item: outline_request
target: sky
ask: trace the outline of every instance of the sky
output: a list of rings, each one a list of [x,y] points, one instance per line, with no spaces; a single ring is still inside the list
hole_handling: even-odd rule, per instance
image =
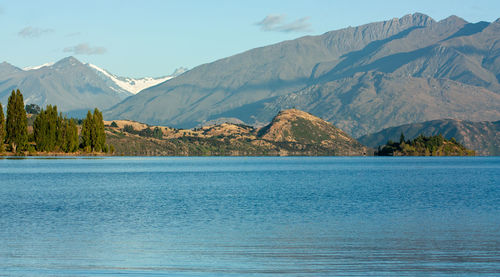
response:
[[[328,0],[254,0],[250,1],[228,0],[185,0],[181,1],[159,0],[91,0],[71,1],[48,0],[42,1],[0,0],[0,62],[5,61],[21,68],[57,61],[68,56],[73,56],[83,62],[89,62],[105,69],[118,76],[135,77],[157,77],[169,75],[178,67],[191,68],[252,49],[308,35],[319,35],[333,30],[401,17],[416,12],[424,13],[439,21],[451,15],[456,15],[470,22],[487,21],[491,22],[500,17],[500,0],[422,0],[418,1],[396,0],[374,1],[350,0],[346,1]]]

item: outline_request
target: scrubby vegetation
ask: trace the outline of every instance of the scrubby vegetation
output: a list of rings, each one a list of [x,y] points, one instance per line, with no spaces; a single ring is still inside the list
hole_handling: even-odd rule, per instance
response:
[[[142,137],[149,137],[153,138],[162,139],[163,135],[163,133],[159,127],[154,127],[156,128],[152,129],[149,127],[145,128],[141,130],[135,130],[133,126],[131,125],[125,125],[123,129],[124,131],[132,134],[136,134]],[[110,127],[117,127],[116,123],[114,122],[113,122]],[[115,126],[113,126],[113,123],[115,123]]]
[[[405,140],[404,134],[402,133],[399,142],[388,141],[386,145],[380,146],[376,154],[380,156],[474,156],[475,152],[464,147],[453,138],[449,140],[445,139],[441,134],[434,136],[428,136],[420,135],[412,140]]]

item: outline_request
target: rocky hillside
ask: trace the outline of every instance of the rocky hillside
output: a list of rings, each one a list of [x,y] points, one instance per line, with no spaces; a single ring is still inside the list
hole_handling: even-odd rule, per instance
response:
[[[197,67],[180,76],[127,99],[104,114],[107,119],[128,118],[151,124],[159,124],[185,128],[203,125],[207,122],[216,122],[221,119],[257,126],[267,124],[278,111],[295,107],[321,117],[352,135],[357,136],[375,132],[387,127],[444,118],[479,121],[495,121],[500,119],[500,21],[471,23],[455,16],[437,21],[425,15],[416,13],[399,18],[329,32],[319,36],[308,36],[252,50]]]
[[[279,112],[277,116],[272,120],[270,124],[262,128],[258,132],[258,137],[264,140],[276,142],[290,142],[308,145],[319,145],[329,149],[333,149],[339,153],[344,153],[348,155],[359,152],[359,149],[365,148],[359,142],[352,138],[347,134],[330,123],[306,112],[295,109],[291,109]]]
[[[466,147],[475,151],[477,155],[489,156],[500,155],[500,121],[492,122],[476,122],[447,119],[442,120],[436,120],[419,123],[409,124],[388,128],[376,133],[360,137],[358,140],[362,143],[371,147],[375,148],[380,145],[384,145],[389,140],[398,141],[402,132],[407,138],[412,139],[421,134],[428,136],[433,136],[441,134],[447,139],[455,138],[460,143]]]
[[[258,129],[250,126],[227,123],[192,129],[177,129],[168,127],[152,126],[136,122],[122,120],[106,122],[107,128],[107,142],[114,146],[117,155],[350,155],[366,155],[374,152],[365,147],[342,131],[329,123],[308,113],[293,109],[280,112],[268,125]]]

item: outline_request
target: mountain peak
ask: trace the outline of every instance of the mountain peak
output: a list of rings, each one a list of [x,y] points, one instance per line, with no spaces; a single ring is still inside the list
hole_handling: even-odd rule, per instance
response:
[[[16,67],[11,64],[5,61],[1,63],[0,62],[0,66],[4,67],[8,66],[12,67]]]
[[[14,66],[9,63],[5,61],[1,63],[0,64],[1,67],[6,67],[11,66],[12,67]]]
[[[420,13],[416,12],[416,13],[406,15],[399,19],[399,22],[405,24],[409,24],[419,26],[425,26],[431,24],[435,22],[435,20],[429,16],[422,13]]]
[[[79,60],[72,56],[70,56],[65,58],[64,58],[60,60],[54,64],[55,67],[68,66],[84,65]]]
[[[17,72],[22,71],[22,70],[15,66],[9,63],[4,61],[5,62],[0,63],[0,73],[3,74],[13,73]]]
[[[463,25],[468,23],[467,21],[462,18],[455,15],[452,15],[438,22],[442,23],[457,24],[457,25],[459,24]]]
[[[180,75],[184,73],[189,70],[188,68],[184,67],[179,67],[178,69],[177,67],[171,75],[172,76],[174,76],[175,77]]]

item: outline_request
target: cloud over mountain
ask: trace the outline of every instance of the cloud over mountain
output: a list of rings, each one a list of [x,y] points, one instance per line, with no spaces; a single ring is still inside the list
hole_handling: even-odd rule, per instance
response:
[[[263,19],[255,24],[260,26],[261,30],[266,31],[290,32],[307,32],[311,31],[310,24],[308,21],[310,17],[304,17],[290,22],[286,22],[286,15],[268,15]]]
[[[103,47],[99,46],[93,47],[91,46],[87,43],[81,43],[75,46],[69,47],[64,48],[63,52],[67,52],[72,53],[76,55],[99,55],[103,54],[107,52],[107,49]]]

